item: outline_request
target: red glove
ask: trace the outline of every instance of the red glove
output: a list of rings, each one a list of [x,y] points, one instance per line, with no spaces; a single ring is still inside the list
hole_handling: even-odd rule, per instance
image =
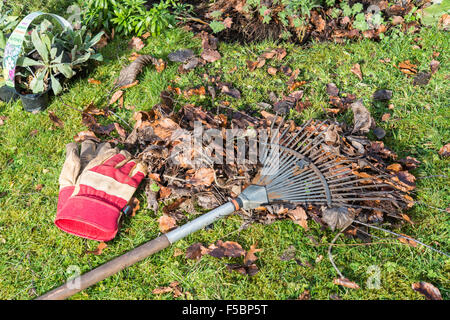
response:
[[[112,149],[108,143],[97,146],[93,141],[87,140],[82,143],[80,156],[78,156],[78,148],[76,143],[71,143],[66,146],[66,159],[59,179],[60,189],[55,223],[57,227],[66,232],[89,239],[101,241],[107,241],[114,238],[118,230],[118,221],[121,215],[121,211],[127,204],[135,191],[146,174],[146,167],[135,160],[130,160],[132,155],[125,151],[120,152],[117,148]]]

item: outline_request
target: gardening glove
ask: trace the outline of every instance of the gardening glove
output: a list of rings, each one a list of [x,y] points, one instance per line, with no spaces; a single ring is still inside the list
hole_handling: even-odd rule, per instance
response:
[[[76,143],[69,143],[66,147],[66,159],[59,178],[60,189],[55,222],[56,226],[66,232],[85,238],[101,241],[107,241],[114,238],[118,230],[118,223],[122,210],[127,204],[135,191],[146,174],[145,166],[132,158],[131,154],[124,150],[120,151],[116,148],[112,148],[109,143],[97,144],[89,139],[82,143],[80,153]]]

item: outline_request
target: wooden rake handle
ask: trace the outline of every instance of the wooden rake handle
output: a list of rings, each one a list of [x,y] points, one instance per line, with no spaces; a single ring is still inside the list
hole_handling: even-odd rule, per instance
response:
[[[235,201],[228,202],[213,210],[168,233],[146,243],[86,273],[77,277],[71,281],[35,299],[38,300],[60,300],[65,299],[130,266],[144,259],[149,256],[162,250],[168,247],[173,243],[202,228],[232,213],[239,208],[237,203]]]

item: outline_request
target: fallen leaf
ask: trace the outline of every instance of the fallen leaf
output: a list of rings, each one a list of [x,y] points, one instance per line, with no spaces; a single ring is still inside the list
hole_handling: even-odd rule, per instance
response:
[[[145,45],[142,40],[138,37],[134,37],[134,35],[130,41],[129,40],[128,47],[129,49],[133,49],[137,51],[138,51],[145,47]]]
[[[411,237],[407,238],[401,237],[398,237],[398,240],[403,243],[409,245],[413,247],[417,247],[417,242],[413,240],[408,239]],[[403,234],[401,234],[404,236],[407,236]]]
[[[430,63],[430,66],[431,74],[435,74],[439,68],[440,64],[440,62],[436,60],[433,59]]]
[[[102,83],[100,82],[102,81],[91,78],[89,78],[88,81],[88,83],[94,84],[98,85]]]
[[[423,86],[428,84],[431,78],[431,72],[420,72],[414,77],[413,82],[413,84],[414,86],[418,85]]]
[[[100,242],[95,250],[91,251],[87,251],[84,253],[89,254],[99,255],[103,253],[102,252],[107,246],[108,245],[104,242]]]
[[[359,285],[354,282],[351,281],[346,278],[335,278],[333,281],[334,284],[342,286],[353,289],[358,289],[360,288]]]
[[[375,92],[372,96],[373,99],[375,100],[382,101],[386,101],[391,99],[392,97],[392,91],[390,90],[385,89],[381,89],[376,91]]]
[[[369,129],[374,126],[374,122],[371,116],[369,111],[365,107],[363,104],[362,99],[360,99],[351,104],[351,107],[354,114],[354,127],[352,131],[352,133],[358,132],[365,133],[369,132]]]
[[[255,263],[258,258],[255,254],[255,253],[263,251],[263,249],[257,249],[257,243],[256,243],[252,245],[251,245],[249,250],[245,253],[244,260],[244,265],[249,266]]]
[[[149,32],[145,32],[141,37],[144,39],[146,39],[150,37],[151,35],[151,33]]]
[[[4,121],[9,118],[5,116],[0,116],[0,125],[4,125]]]
[[[38,184],[35,186],[35,190],[37,191],[41,191],[43,187],[43,185],[42,184]]]
[[[450,157],[450,143],[447,144],[440,148],[439,153],[440,156],[445,157]]]
[[[156,71],[159,73],[161,73],[166,67],[166,62],[162,59],[161,58],[157,60],[156,63],[154,63]]]
[[[390,119],[391,115],[392,114],[386,113],[382,116],[381,120],[384,122]]]
[[[136,86],[139,82],[139,80],[135,80],[135,81],[126,85],[121,86],[119,89],[125,89]]]
[[[74,135],[74,141],[77,142],[81,142],[86,140],[89,139],[93,140],[97,142],[100,142],[100,139],[97,138],[94,132],[87,130],[88,131],[83,131],[79,132],[75,137]]]
[[[139,57],[121,70],[119,76],[116,80],[114,84],[114,88],[122,87],[131,84],[135,82],[136,78],[143,68],[150,63],[154,65],[158,65],[158,60],[150,55],[140,55]]]
[[[414,283],[411,285],[412,289],[424,295],[427,300],[442,300],[442,297],[440,292],[438,288],[431,284],[426,282],[417,282],[419,283]]]
[[[201,57],[206,61],[209,62],[213,62],[218,60],[222,58],[221,57],[220,53],[216,50],[206,49],[201,53]]]
[[[53,111],[48,111],[49,117],[52,122],[58,127],[60,128],[64,128],[64,124],[56,115]]]
[[[402,171],[402,167],[401,164],[395,163],[390,165],[385,169],[395,172],[397,172]]]
[[[330,83],[326,85],[326,91],[328,95],[337,97],[339,93],[339,89],[337,88],[336,84],[332,83]]]
[[[175,219],[166,215],[162,215],[158,220],[159,224],[159,228],[162,233],[166,233],[171,230],[177,227]]]
[[[291,210],[288,211],[288,217],[296,224],[298,224],[306,230],[308,230],[307,217],[307,215],[305,211],[301,206],[297,206],[295,209]]]
[[[231,17],[228,17],[224,19],[223,22],[224,26],[227,28],[231,28],[233,21]]]
[[[204,254],[208,253],[208,249],[204,247],[201,243],[195,243],[188,247],[186,251],[186,258],[189,259],[193,259],[197,260],[201,258]]]
[[[123,91],[121,90],[119,90],[115,92],[112,96],[108,104],[109,105],[113,104],[114,103],[122,97],[123,93]]]
[[[356,64],[354,64],[350,71],[356,75],[360,80],[361,82],[363,78],[362,79],[362,74],[360,66],[357,62]]]
[[[277,69],[273,67],[269,67],[267,71],[268,73],[272,75],[276,75],[277,71],[278,71]]]
[[[407,61],[400,62],[397,67],[394,63],[394,67],[395,67],[401,71],[403,73],[412,75],[417,73],[417,65],[412,64],[409,60],[405,60]]]
[[[301,294],[299,296],[297,299],[298,300],[309,300],[311,299],[309,290],[303,290],[305,291]]]
[[[406,166],[406,168],[410,169],[414,169],[418,167],[421,163],[421,162],[417,160],[417,159],[413,157],[407,156],[406,158],[398,160]]]
[[[132,210],[131,213],[127,214],[129,215],[133,217],[134,217],[136,213],[140,208],[140,202],[136,197],[132,197],[129,203],[129,206],[130,204]]]
[[[334,232],[335,228],[342,229],[349,226],[353,222],[354,214],[346,207],[333,207],[329,208],[325,206],[322,210],[322,219]]]

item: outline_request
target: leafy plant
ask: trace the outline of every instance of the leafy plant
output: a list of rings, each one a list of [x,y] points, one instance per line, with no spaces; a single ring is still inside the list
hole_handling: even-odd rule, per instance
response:
[[[83,14],[84,19],[84,23],[94,30],[98,30],[103,29],[110,32],[114,28],[115,32],[127,35],[131,34],[135,34],[139,36],[148,31],[153,36],[159,35],[161,31],[175,24],[175,16],[169,11],[172,8],[177,11],[181,11],[186,8],[188,9],[188,6],[180,4],[176,1],[172,0],[166,0],[154,5],[147,10],[145,6],[146,0],[124,0],[120,1],[112,0],[88,0],[85,11]]]
[[[34,93],[43,93],[51,82],[51,87],[55,95],[59,94],[62,90],[62,86],[57,75],[61,75],[68,79],[77,73],[75,72],[87,65],[88,60],[93,60],[102,61],[102,54],[96,53],[93,47],[100,39],[103,34],[103,31],[92,37],[85,26],[78,30],[64,30],[61,32],[54,32],[50,23],[45,19],[41,24],[32,30],[30,38],[28,41],[32,44],[32,48],[36,50],[36,54],[30,54],[34,51],[24,50],[29,53],[18,59],[17,65],[22,68],[22,72],[17,74],[27,81],[22,81],[26,88],[30,90]],[[31,48],[28,44],[27,48]]]
[[[6,34],[13,31],[14,27],[15,28],[19,21],[17,16],[13,16],[9,15],[11,12],[11,10],[7,10],[4,5],[2,0],[0,0],[0,58],[4,57],[3,56],[3,52],[6,44]]]

